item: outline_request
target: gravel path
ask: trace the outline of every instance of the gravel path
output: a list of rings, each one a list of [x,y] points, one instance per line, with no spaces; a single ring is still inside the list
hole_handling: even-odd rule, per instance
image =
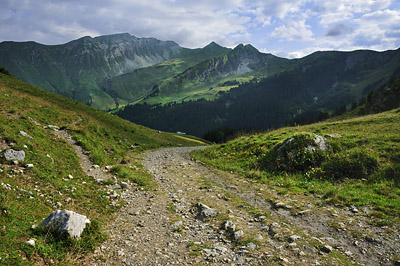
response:
[[[208,168],[190,159],[189,153],[196,148],[172,148],[147,153],[143,163],[147,171],[151,172],[159,187],[154,191],[144,191],[133,186],[121,191],[121,197],[126,203],[109,226],[109,239],[95,253],[91,261],[92,265],[260,265],[339,265],[348,264],[381,265],[393,265],[400,250],[398,228],[376,227],[369,225],[365,214],[370,210],[358,210],[354,208],[343,209],[322,205],[318,196],[306,195],[292,199],[285,195],[280,195],[265,185],[249,182],[232,174]],[[235,228],[222,225],[227,221],[231,221]]]

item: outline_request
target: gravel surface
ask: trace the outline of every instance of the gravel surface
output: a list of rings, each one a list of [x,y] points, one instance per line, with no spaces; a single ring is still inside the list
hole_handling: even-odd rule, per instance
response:
[[[192,161],[188,154],[196,148],[171,148],[147,153],[143,163],[147,171],[151,172],[159,187],[154,191],[145,191],[132,185],[121,191],[121,197],[126,203],[108,227],[109,237],[90,259],[91,265],[333,265],[396,265],[400,248],[400,233],[397,227],[375,227],[369,224],[367,216],[369,209],[341,208],[322,205],[318,195],[304,195],[292,199],[287,195],[279,195],[266,185],[253,183],[229,173],[205,167],[199,162]]]

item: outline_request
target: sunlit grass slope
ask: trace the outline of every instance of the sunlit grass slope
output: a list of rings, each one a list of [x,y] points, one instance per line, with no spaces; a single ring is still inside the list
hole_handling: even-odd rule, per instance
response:
[[[91,251],[106,238],[102,229],[122,203],[117,198],[109,197],[114,193],[108,188],[100,185],[92,178],[87,176],[81,169],[78,157],[69,144],[58,136],[46,126],[51,125],[67,130],[87,152],[94,163],[102,166],[111,165],[119,181],[129,180],[147,188],[155,187],[151,177],[144,172],[140,164],[140,152],[151,149],[182,145],[197,145],[189,139],[182,139],[173,134],[156,131],[136,125],[104,112],[95,110],[77,102],[29,85],[8,75],[0,74],[0,153],[8,149],[24,150],[26,155],[24,162],[16,165],[0,157],[0,265],[38,265],[54,263],[61,265],[80,264],[79,258]],[[37,225],[56,208],[69,209],[87,216],[93,222],[80,241],[70,240],[58,240],[50,235],[31,229],[31,225]],[[32,238],[36,239],[36,245],[33,247],[23,243]],[[24,164],[33,164],[33,168],[26,168]],[[26,132],[30,137],[21,135],[20,131]],[[62,203],[58,207],[54,206],[57,202]],[[71,174],[73,179],[65,180]]]
[[[197,158],[208,164],[226,170],[238,172],[247,179],[268,184],[282,194],[312,194],[320,196],[323,202],[327,204],[343,205],[370,206],[375,210],[371,214],[371,221],[381,224],[394,223],[400,216],[400,108],[387,112],[345,120],[325,122],[304,126],[282,128],[261,134],[240,137],[225,144],[213,146],[193,154]],[[305,154],[287,151],[293,160],[286,162],[276,160],[277,147],[294,136],[306,136],[313,133],[326,137],[329,147],[328,151],[315,154]]]

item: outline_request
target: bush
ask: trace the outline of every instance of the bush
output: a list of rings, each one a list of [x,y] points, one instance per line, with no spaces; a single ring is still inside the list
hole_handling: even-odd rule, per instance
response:
[[[363,151],[352,152],[350,155],[335,154],[327,161],[322,164],[323,174],[324,172],[325,177],[330,179],[339,180],[346,178],[355,179],[359,179],[366,178],[377,170],[378,166],[378,162],[375,158]]]
[[[305,133],[293,136],[271,150],[262,160],[263,168],[267,168],[269,170],[281,170],[289,172],[306,172],[310,169],[320,166],[326,157],[327,153],[319,148],[315,141],[316,135]]]

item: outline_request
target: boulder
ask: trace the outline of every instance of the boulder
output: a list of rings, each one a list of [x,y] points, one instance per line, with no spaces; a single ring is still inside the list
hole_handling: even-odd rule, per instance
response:
[[[86,216],[67,210],[56,210],[49,215],[45,220],[43,220],[40,226],[45,229],[55,233],[60,236],[65,236],[75,238],[79,238],[81,234],[86,226],[90,221]]]
[[[271,158],[276,162],[277,169],[293,172],[299,171],[304,172],[311,168],[319,166],[325,155],[324,154],[329,151],[329,146],[327,140],[323,137],[315,134],[305,133],[299,133],[290,138],[286,139],[283,143],[275,147],[274,152],[275,158]]]
[[[228,220],[229,221],[225,221],[222,226],[223,229],[231,233],[234,233],[236,228],[236,226],[232,221]]]
[[[215,216],[219,213],[218,212],[216,209],[211,208],[204,204],[200,203],[198,203],[197,206],[198,214],[196,218],[202,221]]]
[[[23,162],[25,158],[25,152],[23,150],[19,151],[13,150],[14,149],[9,149],[2,155],[4,156],[6,160],[10,161],[14,161]]]

